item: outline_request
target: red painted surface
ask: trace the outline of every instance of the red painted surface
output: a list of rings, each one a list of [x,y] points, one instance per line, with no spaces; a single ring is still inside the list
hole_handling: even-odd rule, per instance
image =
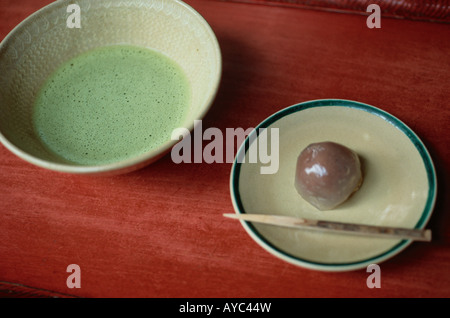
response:
[[[206,18],[217,35],[223,54],[223,80],[215,103],[203,122],[203,127],[233,128],[254,126],[271,114],[287,106],[310,99],[331,98],[352,99],[377,106],[397,116],[414,130],[426,144],[435,162],[439,185],[437,204],[428,227],[433,230],[434,242],[413,244],[395,258],[381,264],[381,289],[367,289],[365,270],[341,273],[323,273],[300,268],[277,259],[258,246],[236,221],[224,219],[222,213],[233,212],[229,192],[230,164],[173,164],[169,155],[142,170],[116,177],[89,177],[55,173],[31,166],[0,146],[0,296],[34,294],[45,296],[120,297],[450,297],[450,203],[448,194],[450,158],[448,129],[450,125],[450,25],[446,24],[382,18],[381,29],[367,29],[364,16],[282,7],[214,1],[187,1]],[[45,0],[1,0],[0,5],[0,39],[6,36],[21,20],[51,1]],[[69,289],[66,285],[68,264],[78,264],[81,269],[81,289]]]

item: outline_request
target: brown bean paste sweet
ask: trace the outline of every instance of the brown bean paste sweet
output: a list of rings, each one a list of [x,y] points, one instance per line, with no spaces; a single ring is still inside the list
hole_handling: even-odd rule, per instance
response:
[[[300,154],[297,161],[295,180],[295,186],[299,194],[308,202],[320,210],[329,210],[334,208],[341,204],[349,198],[352,193],[358,190],[362,182],[362,178],[361,164],[358,155],[350,149],[340,144],[333,142],[322,142],[310,144]]]

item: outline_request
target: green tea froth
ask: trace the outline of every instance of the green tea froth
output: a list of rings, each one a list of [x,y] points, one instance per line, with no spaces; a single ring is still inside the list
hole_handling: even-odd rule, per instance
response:
[[[64,63],[49,77],[40,90],[35,102],[33,115],[35,130],[43,142],[50,150],[69,161],[84,165],[100,165],[128,159],[158,147],[170,140],[171,132],[182,124],[190,104],[190,89],[189,82],[182,69],[173,61],[161,53],[152,50],[131,46],[120,45],[99,48],[82,54]]]

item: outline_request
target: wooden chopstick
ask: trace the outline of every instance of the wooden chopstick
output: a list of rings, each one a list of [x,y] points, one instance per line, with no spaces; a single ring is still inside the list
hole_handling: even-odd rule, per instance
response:
[[[366,236],[382,238],[388,238],[407,239],[419,241],[431,241],[431,230],[427,229],[425,230],[393,227],[358,224],[336,222],[332,221],[314,220],[293,217],[273,215],[253,214],[243,214],[225,213],[224,216],[230,218],[246,221],[273,225],[299,229],[313,230],[323,232],[328,232],[348,234],[353,235]]]

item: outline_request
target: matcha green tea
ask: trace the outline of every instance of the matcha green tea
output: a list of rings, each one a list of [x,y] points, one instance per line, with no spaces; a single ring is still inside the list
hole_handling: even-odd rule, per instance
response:
[[[161,53],[147,49],[130,46],[110,46],[96,49],[85,53],[61,65],[46,81],[38,94],[34,107],[34,119],[35,129],[45,145],[53,152],[72,162],[84,165],[106,164],[135,156],[155,148],[169,140],[173,129],[180,126],[189,107],[190,97],[190,88],[188,80],[180,67],[170,59]]]

